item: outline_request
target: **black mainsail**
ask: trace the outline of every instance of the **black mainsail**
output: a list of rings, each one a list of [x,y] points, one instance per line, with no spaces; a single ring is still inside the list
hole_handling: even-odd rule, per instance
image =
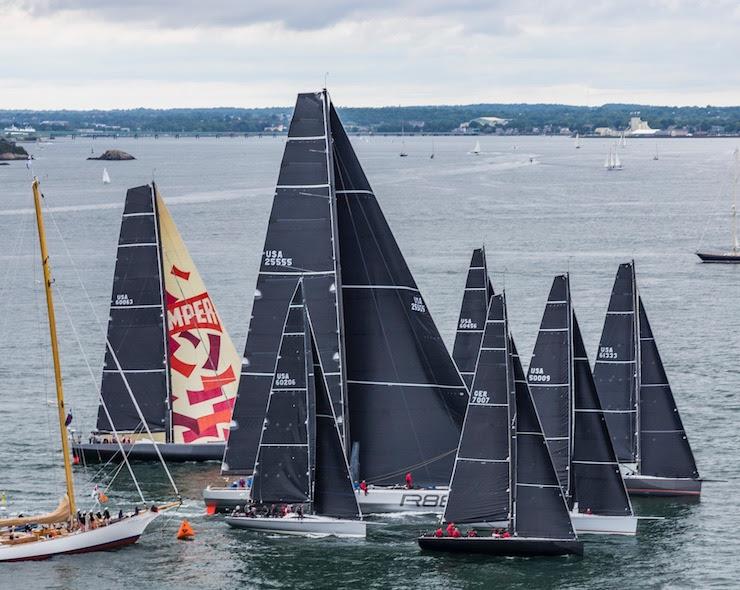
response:
[[[488,274],[485,247],[473,249],[467,276],[457,327],[452,356],[468,389],[471,388],[480,346],[484,331],[487,310],[491,297],[495,294]]]
[[[314,458],[310,448],[315,446],[315,435],[312,418],[315,414],[315,387],[311,337],[307,324],[307,317],[301,283],[295,289],[282,327],[279,352],[275,366],[253,472],[251,499],[259,504],[285,502],[292,503],[310,502],[312,494]]]
[[[151,432],[164,432],[169,438],[168,412],[170,393],[163,294],[162,264],[155,192],[152,186],[144,185],[127,190],[119,238],[111,300],[107,337]],[[135,431],[142,427],[141,421],[110,350],[106,347],[101,389],[101,395],[117,431]],[[112,428],[101,405],[98,410],[97,430],[108,433]]]
[[[339,245],[342,263],[342,299],[351,444],[359,446],[359,477],[369,483],[384,484],[402,483],[406,472],[412,471],[416,482],[425,485],[445,485],[449,482],[468,398],[466,388],[448,352],[334,109],[330,104],[333,157],[339,227]]]
[[[612,291],[595,362],[593,374],[602,408],[606,413],[607,423],[617,457],[620,463],[637,463],[639,459],[638,413],[639,375],[640,370],[637,319],[637,296],[633,263],[620,264]]]
[[[242,367],[241,377],[233,415],[233,423],[222,467],[223,473],[246,473],[252,468],[273,374],[285,309],[293,293],[297,279],[302,277],[304,294],[311,312],[322,368],[343,434],[346,427],[341,312],[341,300],[336,206],[327,99],[325,93],[306,93],[298,96],[281,165],[262,255]]]
[[[572,400],[572,332],[571,327],[572,317],[569,283],[567,275],[559,275],[554,278],[545,309],[529,367],[528,376],[529,387],[537,408],[559,480],[567,497],[570,497],[572,484],[571,480],[570,465],[573,423]]]
[[[691,448],[647,317],[642,300],[638,296],[639,310],[640,357],[641,362],[640,379],[640,473],[658,477],[692,478],[698,480],[699,474]]]
[[[509,522],[512,512],[512,423],[515,406],[511,405],[513,390],[513,377],[508,338],[505,300],[503,294],[492,297],[486,318],[483,323],[484,331],[475,368],[470,397],[450,485],[450,493],[442,520],[460,524]]]
[[[620,463],[625,463],[639,475],[661,478],[700,480],[694,457],[641,299],[636,286],[634,265],[634,261],[620,265],[612,292],[594,370],[594,376],[600,401],[607,413],[607,423]],[[674,488],[663,488],[659,493],[685,493],[699,495],[700,483],[696,486],[680,485]],[[637,493],[657,491],[628,486]]]

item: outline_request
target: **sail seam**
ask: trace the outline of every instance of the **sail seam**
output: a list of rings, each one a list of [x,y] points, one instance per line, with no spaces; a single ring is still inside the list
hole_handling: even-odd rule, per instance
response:
[[[157,246],[157,243],[131,243],[129,244],[120,244],[119,243],[118,248],[123,248],[142,247],[146,247]]]
[[[390,386],[413,387],[447,388],[448,389],[464,389],[464,386],[462,387],[458,385],[448,385],[425,383],[413,383],[393,382],[371,381],[351,380],[347,380],[347,383],[363,385],[383,385]]]

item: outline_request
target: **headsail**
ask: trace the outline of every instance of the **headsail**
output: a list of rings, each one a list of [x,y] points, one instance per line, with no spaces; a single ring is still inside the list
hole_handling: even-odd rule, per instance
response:
[[[470,389],[472,383],[479,350],[483,336],[488,306],[491,298],[495,294],[488,274],[485,249],[481,247],[473,250],[466,281],[453,349],[452,357],[457,366],[466,385]]]
[[[191,257],[163,200],[157,192],[156,199],[159,222],[167,315],[169,357],[170,361],[172,443],[202,443],[226,440],[238,383],[241,360],[222,322]]]
[[[574,312],[572,324],[573,328],[574,398],[574,429],[572,449],[572,471],[573,491],[571,500],[578,503],[579,512],[589,511],[595,514],[619,516],[632,515],[632,509],[609,433],[604,412],[601,408],[586,351],[576,317]]]
[[[639,306],[640,356],[641,364],[640,381],[640,474],[662,477],[699,478],[697,466],[672,393],[642,301],[638,296]]]
[[[310,453],[315,410],[314,403],[314,379],[311,337],[307,323],[306,305],[300,281],[294,288],[294,292],[284,317],[279,348],[261,431],[254,466],[251,499],[259,503],[297,502],[311,502],[313,484],[312,480],[314,459]]]
[[[629,262],[619,266],[608,307],[594,368],[593,374],[602,408],[606,413],[607,423],[617,457],[620,463],[637,463],[639,454],[637,430],[637,415],[639,372],[639,365],[636,322],[637,298],[633,263]]]
[[[166,355],[162,289],[162,264],[160,254],[159,229],[153,187],[146,185],[127,190],[120,232],[110,308],[107,336],[151,432],[165,433],[169,428],[167,407],[170,389]],[[140,427],[140,420],[112,356],[106,347],[101,389],[101,394],[117,430],[134,431]],[[111,427],[101,405],[98,412],[97,427],[98,431],[110,431]]]
[[[513,385],[504,294],[492,297],[484,325],[485,331],[479,351],[476,370],[450,486],[450,492],[444,515],[444,522],[475,523],[508,521],[511,516],[512,502],[511,489],[511,431],[514,408],[509,408]]]
[[[339,241],[342,263],[342,299],[347,365],[347,381],[351,442],[359,445],[359,476],[371,483],[387,484],[402,483],[406,472],[413,471],[414,479],[421,484],[448,485],[468,398],[466,388],[447,350],[336,113],[330,104],[333,155],[339,226]]]
[[[554,278],[535,345],[528,372],[529,389],[534,400],[560,483],[567,497],[570,496],[572,484],[570,470],[572,423],[572,355],[571,322],[572,316],[569,279],[567,275],[559,275]]]
[[[562,539],[575,539],[576,535],[573,529],[564,496],[545,440],[543,431],[513,339],[509,339],[513,358],[514,377],[516,392],[516,457],[514,527],[517,536]]]
[[[336,201],[334,195],[332,153],[329,140],[328,101],[326,92],[302,94],[298,96],[281,165],[262,255],[244,356],[232,427],[222,470],[226,473],[247,473],[253,465],[277,353],[284,314],[298,278],[303,277],[304,295],[309,306],[323,370],[342,431],[345,427],[342,327],[340,322],[341,304],[338,241],[336,237]]]

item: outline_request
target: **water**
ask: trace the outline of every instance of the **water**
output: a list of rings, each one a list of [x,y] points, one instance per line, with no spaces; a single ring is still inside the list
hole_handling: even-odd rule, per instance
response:
[[[468,155],[475,141],[468,138],[436,138],[433,161],[431,138],[406,138],[407,158],[399,158],[400,138],[353,139],[356,149],[399,243],[447,343],[451,345],[471,249],[485,242],[496,289],[506,288],[513,333],[522,354],[530,354],[553,274],[570,270],[574,303],[592,361],[618,262],[634,257],[642,295],[703,476],[729,481],[706,484],[702,502],[635,501],[639,514],[665,516],[665,520],[643,522],[638,539],[586,539],[586,557],[527,560],[420,555],[414,536],[433,522],[429,517],[393,517],[371,527],[367,541],[285,539],[232,531],[218,518],[203,518],[200,492],[207,483],[219,481],[217,465],[175,466],[172,471],[186,501],[179,514],[161,518],[137,546],[113,553],[59,558],[40,564],[0,565],[0,589],[25,579],[43,588],[153,587],[162,588],[475,587],[504,586],[514,588],[732,587],[740,577],[740,502],[736,493],[740,444],[735,430],[739,412],[740,266],[700,265],[692,252],[700,245],[729,245],[728,165],[737,140],[659,140],[660,161],[652,161],[656,141],[632,141],[622,153],[623,172],[606,172],[602,165],[610,144],[605,140],[583,140],[580,151],[566,138],[485,138],[480,156]],[[65,140],[31,148],[49,209],[46,217],[57,296],[67,401],[74,413],[74,426],[86,433],[95,423],[97,385],[103,356],[103,335],[96,317],[106,321],[124,190],[155,178],[238,349],[243,349],[261,249],[283,146],[282,138],[163,139]],[[11,513],[53,508],[62,490],[52,384],[28,170],[20,161],[0,169],[0,487],[8,493]],[[136,466],[146,497],[166,500],[169,488],[160,467]],[[116,147],[136,155],[136,162],[86,162],[93,146],[96,153]],[[85,507],[97,472],[77,469],[78,498]],[[121,475],[110,501],[126,504],[136,497],[132,483]],[[190,519],[198,536],[193,543],[176,542],[175,533],[182,514]],[[110,185],[100,183],[104,165],[113,179]],[[85,353],[77,347],[73,325]]]

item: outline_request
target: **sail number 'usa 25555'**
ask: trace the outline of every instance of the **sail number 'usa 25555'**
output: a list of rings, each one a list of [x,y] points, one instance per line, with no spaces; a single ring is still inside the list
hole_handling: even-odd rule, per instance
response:
[[[265,250],[264,253],[264,266],[292,266],[292,257],[284,257],[282,250]]]

